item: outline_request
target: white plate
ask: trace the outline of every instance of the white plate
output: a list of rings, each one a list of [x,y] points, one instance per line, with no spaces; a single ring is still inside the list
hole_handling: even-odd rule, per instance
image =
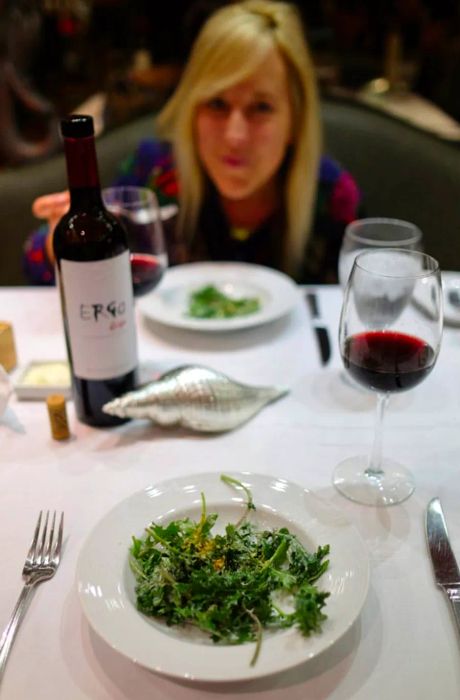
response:
[[[272,321],[290,312],[298,300],[299,296],[298,287],[287,275],[267,267],[245,263],[222,262],[210,263],[205,262],[180,265],[167,270],[160,285],[154,292],[139,299],[137,303],[142,313],[150,319],[170,326],[201,331],[227,331],[251,327]],[[233,298],[258,297],[261,304],[260,310],[250,315],[224,319],[196,319],[187,315],[190,294],[206,285],[214,285],[225,294]]]
[[[441,273],[444,299],[444,320],[447,325],[456,326],[460,327],[460,306],[456,306],[452,304],[449,298],[449,293],[454,290],[457,292],[460,300],[460,272],[454,272],[444,271]]]
[[[86,541],[80,554],[77,567],[77,586],[84,612],[91,626],[111,647],[140,665],[159,673],[175,678],[200,681],[232,681],[257,678],[284,670],[309,660],[330,647],[348,630],[360,613],[367,594],[369,579],[369,564],[365,545],[357,531],[342,514],[310,492],[287,480],[245,472],[231,474],[251,489],[257,510],[254,516],[261,527],[288,527],[310,551],[321,545],[330,544],[330,565],[318,584],[331,593],[324,610],[328,616],[321,632],[305,639],[295,628],[264,635],[260,655],[254,667],[249,666],[255,648],[253,643],[234,646],[214,644],[199,632],[192,634],[177,627],[169,627],[138,612],[135,606],[134,578],[128,564],[128,551],[132,535],[142,536],[144,529],[152,520],[162,523],[186,516],[199,519],[201,511],[201,492],[205,493],[208,513],[217,511],[221,526],[239,520],[246,501],[245,494],[222,482],[218,474],[199,474],[155,484],[119,503],[96,526]]]

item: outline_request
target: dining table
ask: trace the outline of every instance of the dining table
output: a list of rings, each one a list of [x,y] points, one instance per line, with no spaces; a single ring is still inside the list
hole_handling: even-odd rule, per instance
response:
[[[92,428],[77,420],[71,399],[66,402],[70,436],[66,441],[53,439],[45,400],[20,399],[14,390],[0,419],[0,629],[6,627],[22,586],[21,572],[40,509],[65,513],[62,558],[54,578],[38,585],[15,641],[0,686],[1,700],[152,700],[189,700],[227,698],[246,700],[423,700],[460,698],[460,640],[448,602],[435,581],[425,535],[425,512],[430,499],[439,497],[447,521],[452,548],[460,559],[460,327],[445,325],[439,358],[433,370],[417,388],[391,396],[384,426],[384,452],[409,468],[415,479],[415,491],[404,503],[387,507],[362,506],[343,497],[332,485],[333,468],[345,457],[371,451],[376,395],[349,382],[343,368],[338,345],[338,329],[343,293],[338,285],[298,286],[296,302],[288,312],[267,323],[225,332],[206,332],[155,322],[136,305],[139,363],[145,381],[181,365],[204,365],[247,385],[286,387],[287,393],[235,429],[218,433],[201,433],[181,427],[164,428],[147,419],[135,419],[113,428]],[[98,635],[85,614],[78,586],[78,561],[85,542],[106,514],[131,495],[170,479],[229,472],[245,472],[287,480],[314,494],[342,515],[363,543],[369,564],[369,586],[361,609],[341,636],[318,654],[297,665],[257,678],[207,682],[180,675],[185,660],[178,649],[175,675],[163,675],[141,665]],[[12,323],[18,366],[9,374],[13,387],[28,362],[67,359],[58,291],[53,287],[1,287],[0,292],[0,320]],[[323,365],[305,296],[307,289],[316,291],[321,315],[331,337],[331,358]]]

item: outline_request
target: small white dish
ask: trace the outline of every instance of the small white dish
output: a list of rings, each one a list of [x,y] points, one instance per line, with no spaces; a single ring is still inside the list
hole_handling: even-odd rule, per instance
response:
[[[54,360],[52,361],[32,361],[24,368],[15,382],[14,387],[15,392],[18,399],[31,400],[45,399],[48,395],[56,393],[62,394],[66,398],[71,398],[71,378],[69,365],[67,361]]]
[[[218,473],[192,475],[155,484],[127,498],[114,507],[95,527],[84,544],[78,560],[76,577],[79,596],[85,614],[91,626],[112,648],[140,665],[160,674],[189,681],[233,681],[258,678],[288,669],[313,658],[336,643],[348,630],[359,615],[366,598],[369,582],[369,562],[366,547],[360,535],[343,514],[309,491],[285,479],[245,472],[229,474],[251,490],[256,507],[255,522],[262,528],[288,527],[311,552],[321,545],[330,544],[330,566],[318,582],[319,587],[331,592],[324,610],[328,617],[320,633],[305,637],[295,628],[264,634],[259,658],[254,666],[250,666],[255,644],[229,645],[214,644],[201,633],[168,626],[136,610],[134,577],[129,566],[129,550],[132,534],[140,538],[150,522],[166,523],[186,516],[198,520],[201,513],[201,491],[205,494],[208,513],[217,512],[219,516],[217,523],[222,527],[239,519],[245,506],[246,496],[241,489],[235,489],[222,482]]]
[[[298,286],[285,274],[267,267],[245,263],[222,262],[210,263],[182,264],[167,270],[158,288],[153,292],[139,299],[137,303],[139,309],[149,319],[172,327],[209,332],[221,332],[253,327],[270,322],[290,312],[299,299]],[[206,285],[213,285],[225,294],[233,298],[256,297],[260,300],[260,309],[256,312],[245,316],[223,319],[200,319],[191,317],[187,314],[189,299],[192,292]]]

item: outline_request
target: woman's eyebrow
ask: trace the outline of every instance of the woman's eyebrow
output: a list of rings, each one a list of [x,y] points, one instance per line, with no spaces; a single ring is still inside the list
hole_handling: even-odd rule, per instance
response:
[[[257,99],[276,99],[277,95],[276,93],[270,90],[257,90],[253,93],[253,97]]]

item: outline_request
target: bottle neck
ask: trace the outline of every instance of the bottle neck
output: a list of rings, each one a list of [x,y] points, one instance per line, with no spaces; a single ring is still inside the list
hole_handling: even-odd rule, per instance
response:
[[[67,170],[68,182],[71,198],[71,207],[77,207],[80,205],[102,205],[102,203],[94,136],[75,138],[65,137],[64,142]]]

